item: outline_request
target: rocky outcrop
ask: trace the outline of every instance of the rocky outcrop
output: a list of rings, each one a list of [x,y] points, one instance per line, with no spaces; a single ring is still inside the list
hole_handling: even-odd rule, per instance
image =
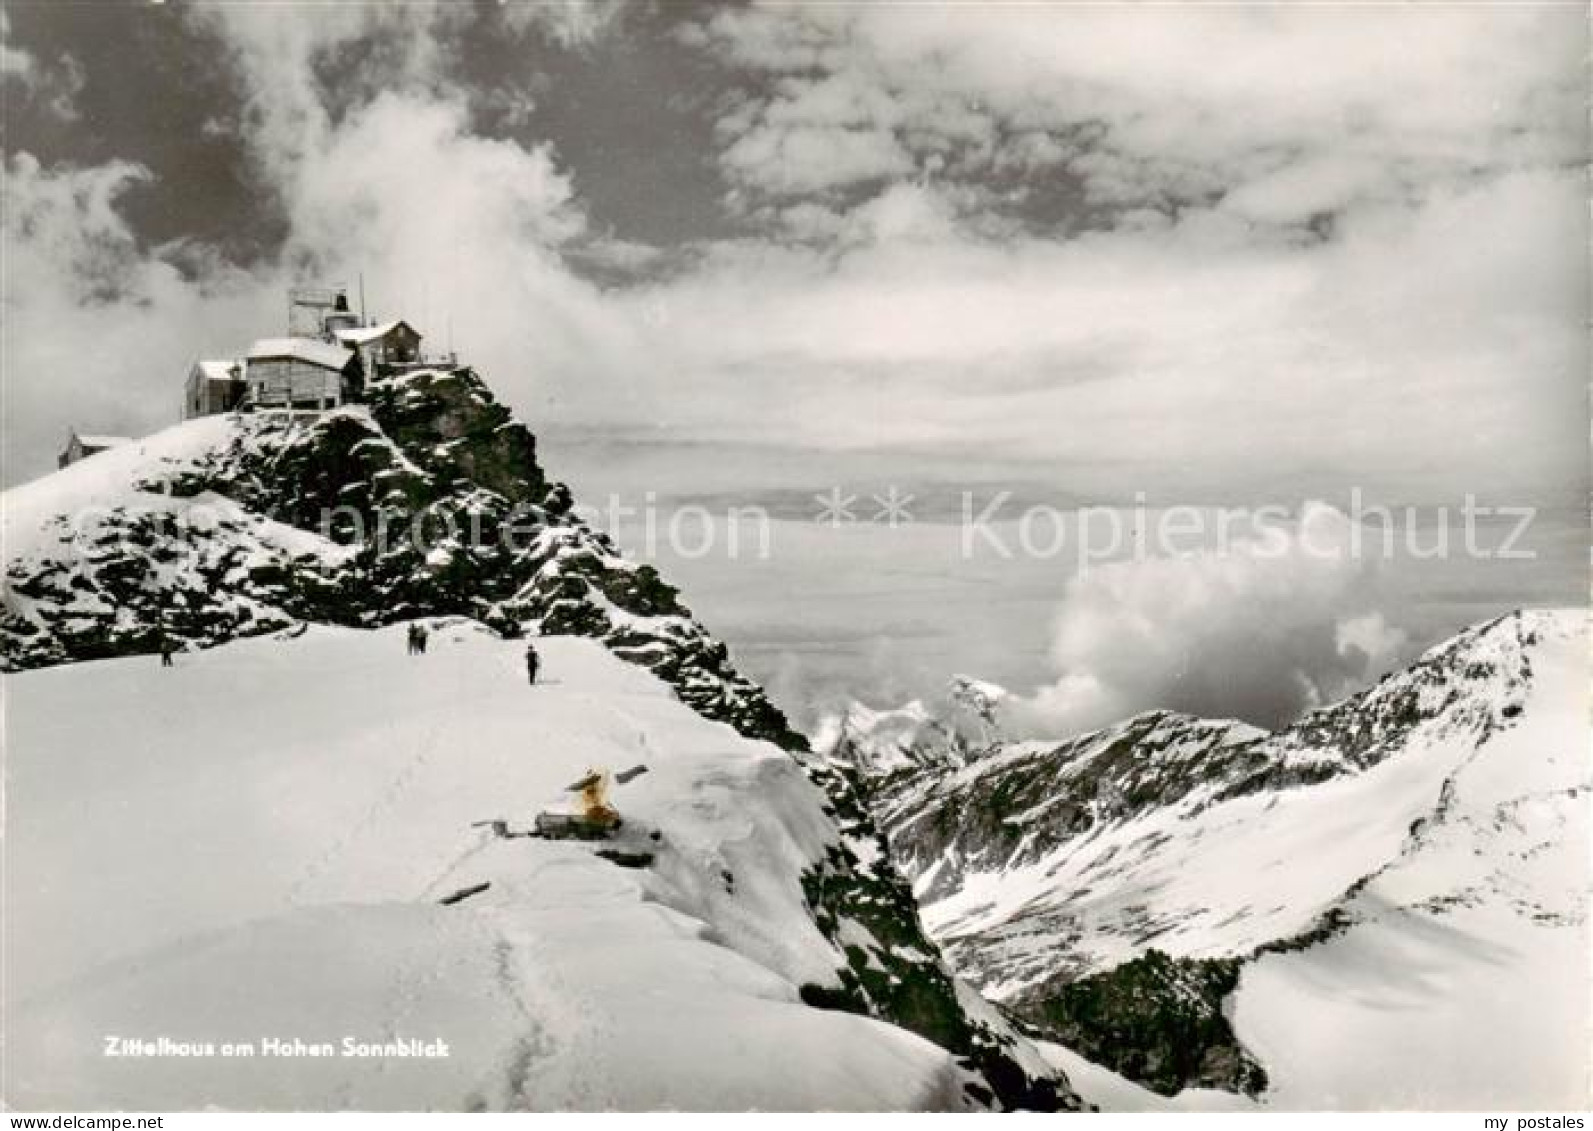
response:
[[[805,986],[803,998],[811,1004],[889,1018],[961,1056],[962,1063],[986,1083],[975,1086],[975,1098],[1014,1110],[1078,1110],[1083,1106],[1064,1079],[1036,1057],[1017,1029],[956,979],[924,931],[910,885],[892,863],[885,840],[869,812],[857,769],[820,756],[797,755],[811,777],[825,791],[842,834],[823,865],[803,876],[803,887],[820,929],[847,959],[839,990]]]
[[[1224,1002],[1237,986],[1241,964],[1238,960],[1175,958],[1153,948],[1140,957],[1101,973],[1075,979],[1062,977],[1029,989],[1011,1006],[1040,1032],[1092,1060],[1161,1094],[1171,1096],[1188,1087],[1217,1089],[1256,1096],[1267,1088],[1266,1074],[1239,1042],[1225,1015]]]
[[[420,371],[369,383],[365,403],[309,418],[264,413],[234,417],[225,442],[143,470],[128,500],[95,513],[91,527],[67,530],[41,555],[20,554],[7,563],[7,615],[0,627],[0,656],[8,670],[153,650],[162,636],[180,647],[202,647],[308,620],[371,627],[421,616],[466,615],[509,633],[572,633],[602,638],[617,655],[655,671],[701,714],[790,748],[802,742],[758,687],[735,671],[726,648],[708,634],[652,568],[626,561],[609,538],[576,517],[568,489],[548,481],[536,458],[536,442],[472,370]]]

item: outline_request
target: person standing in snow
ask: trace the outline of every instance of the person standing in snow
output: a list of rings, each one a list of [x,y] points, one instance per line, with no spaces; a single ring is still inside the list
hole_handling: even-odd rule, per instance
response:
[[[417,630],[417,626],[412,623],[407,626],[407,654],[412,655],[417,654],[419,650]]]
[[[537,680],[540,663],[540,657],[533,644],[528,644],[525,655],[529,683],[534,686]]]
[[[169,637],[163,631],[158,638],[158,647],[161,659],[162,668],[173,667],[173,646]]]
[[[429,634],[425,627],[418,624],[415,628],[417,648],[420,654],[426,654]]]

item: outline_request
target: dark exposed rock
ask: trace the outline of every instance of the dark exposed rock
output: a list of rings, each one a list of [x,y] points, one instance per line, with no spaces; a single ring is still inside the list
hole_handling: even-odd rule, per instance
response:
[[[1171,957],[1153,947],[1141,956],[1105,972],[1076,980],[1063,980],[1034,987],[1011,1006],[1041,1034],[1166,1096],[1190,1087],[1213,1088],[1255,1095],[1266,1089],[1266,1074],[1239,1044],[1223,1012],[1223,1002],[1237,985],[1241,963],[1233,959],[1208,960]]]
[[[825,864],[803,875],[803,888],[818,927],[848,959],[839,988],[804,986],[804,1000],[826,1007],[888,1018],[961,1056],[965,1065],[988,1081],[996,1099],[1006,1108],[1043,1111],[1078,1110],[1083,1106],[1064,1079],[1026,1070],[1015,1055],[1014,1032],[971,1016],[959,999],[956,983],[923,929],[911,888],[891,862],[885,841],[868,812],[856,768],[800,751],[798,760],[829,797],[843,836],[840,844],[831,847]]]

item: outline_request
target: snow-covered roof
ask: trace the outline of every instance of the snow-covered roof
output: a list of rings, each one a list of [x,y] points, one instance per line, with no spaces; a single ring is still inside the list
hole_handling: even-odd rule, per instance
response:
[[[360,345],[384,338],[399,326],[404,326],[412,333],[416,333],[408,323],[402,320],[395,320],[376,325],[336,330],[336,335],[339,341],[354,345]]]
[[[73,432],[83,446],[95,448],[109,448],[124,445],[131,442],[131,438],[123,436],[102,435],[94,434],[83,434]]]
[[[247,353],[248,360],[289,357],[330,369],[341,371],[353,355],[343,347],[307,338],[286,337],[261,339],[252,344]]]
[[[233,376],[232,369],[240,363],[233,359],[201,359],[195,363],[195,368],[199,370],[206,379],[219,381],[230,381]]]

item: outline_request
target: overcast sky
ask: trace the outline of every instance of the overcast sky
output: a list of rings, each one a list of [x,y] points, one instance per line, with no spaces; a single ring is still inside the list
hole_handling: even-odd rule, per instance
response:
[[[1502,502],[1583,504],[1587,488],[1585,5],[1288,6],[694,5],[684,3],[122,4],[98,1],[5,4],[4,482],[46,472],[68,426],[138,435],[174,420],[186,366],[278,330],[290,281],[364,282],[372,314],[408,317],[438,345],[451,341],[529,421],[578,488],[801,499],[848,477],[916,489],[1005,482],[1061,497],[1210,502],[1342,498],[1354,486],[1389,502],[1439,502],[1473,492]]]

